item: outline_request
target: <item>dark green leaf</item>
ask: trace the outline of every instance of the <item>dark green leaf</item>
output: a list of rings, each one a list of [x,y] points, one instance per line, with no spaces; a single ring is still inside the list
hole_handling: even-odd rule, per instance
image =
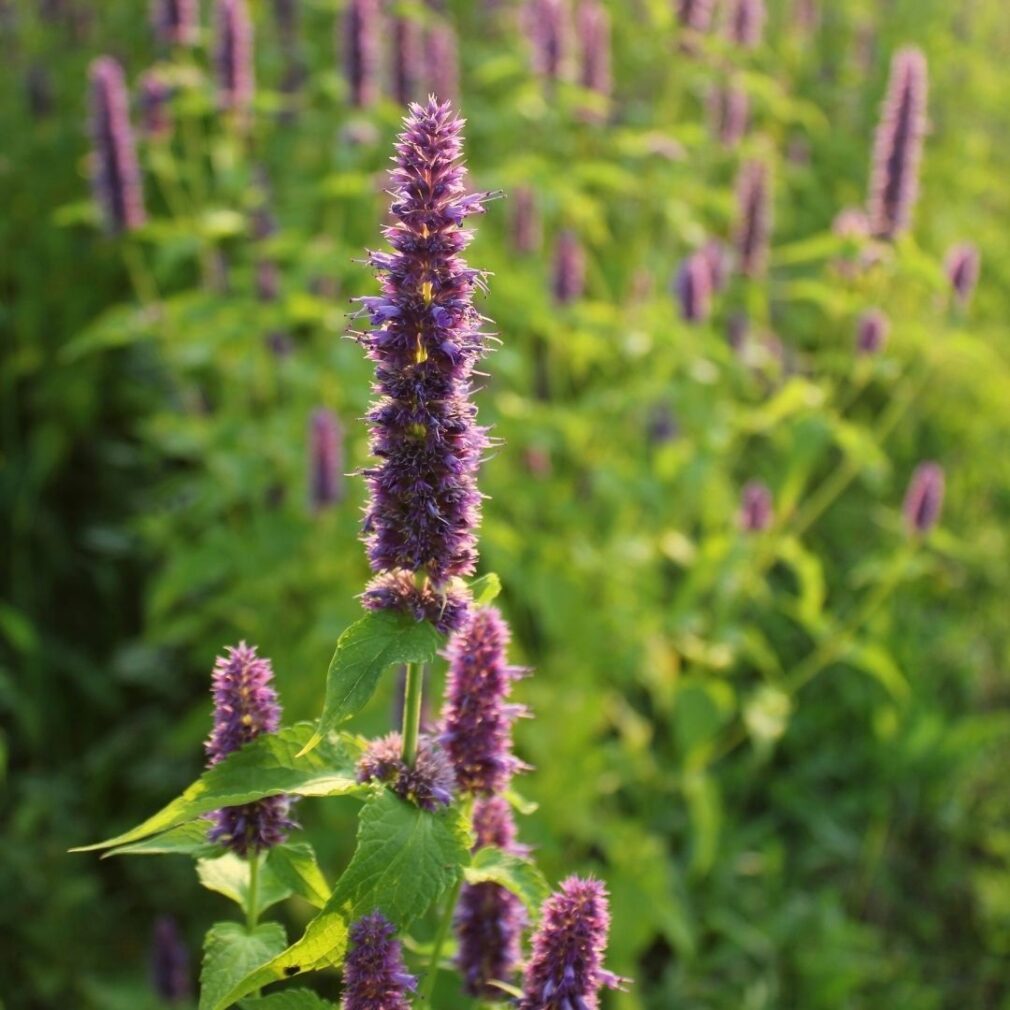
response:
[[[467,883],[495,883],[515,894],[521,899],[534,918],[538,915],[539,908],[550,892],[550,888],[538,867],[530,860],[493,847],[485,847],[475,853],[470,865],[463,870]]]
[[[239,1006],[244,1010],[336,1010],[336,1005],[325,1000],[309,990],[303,989],[292,989],[263,997],[243,1000]]]
[[[322,908],[330,896],[331,890],[318,864],[312,847],[307,843],[289,843],[271,849],[267,858],[267,865],[276,877],[295,893],[299,895],[317,908]]]
[[[221,845],[208,842],[207,835],[210,825],[207,821],[195,820],[135,843],[118,847],[103,854],[102,858],[123,855],[146,855],[177,854],[198,857],[209,857],[222,854],[224,850]]]
[[[208,932],[205,940],[203,966],[201,972],[199,1010],[209,1010],[216,1006],[226,1007],[232,1004],[224,999],[236,981],[245,976],[252,968],[283,950],[286,940],[283,928],[279,923],[263,923],[250,932],[237,922],[216,923]]]

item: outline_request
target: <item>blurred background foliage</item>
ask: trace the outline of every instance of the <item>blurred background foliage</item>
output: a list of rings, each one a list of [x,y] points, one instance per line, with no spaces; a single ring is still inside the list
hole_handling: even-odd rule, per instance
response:
[[[1010,20],[999,0],[816,3],[818,24],[807,26],[790,0],[772,0],[763,46],[740,54],[714,36],[685,52],[669,0],[612,3],[614,98],[604,117],[585,115],[586,93],[536,79],[510,5],[459,1],[438,10],[398,3],[401,15],[454,26],[460,41],[462,103],[474,186],[506,193],[478,223],[469,262],[492,272],[485,311],[502,339],[478,399],[501,444],[486,463],[482,569],[500,573],[519,660],[537,671],[520,689],[538,716],[519,727],[520,751],[537,769],[520,787],[537,806],[522,826],[552,880],[575,868],[604,876],[613,893],[612,968],[637,980],[605,1005],[630,1010],[1010,1007],[1010,796],[1002,770],[1008,754],[1010,390],[1010,187]],[[314,717],[334,640],[355,615],[367,568],[357,536],[363,482],[346,478],[339,504],[310,508],[307,425],[321,405],[342,419],[346,472],[365,464],[369,366],[352,340],[349,299],[376,287],[361,259],[385,215],[382,174],[401,111],[388,97],[368,111],[350,109],[335,47],[338,0],[303,0],[295,39],[278,31],[275,4],[254,0],[258,89],[254,126],[245,137],[215,114],[207,37],[186,54],[158,51],[143,3],[1,2],[2,472],[0,964],[5,1007],[158,1007],[145,975],[152,922],[169,913],[194,945],[221,901],[195,887],[188,861],[99,861],[64,854],[70,845],[109,836],[176,793],[200,771],[211,662],[223,645],[245,637],[273,659],[289,719]],[[921,45],[930,66],[929,128],[915,231],[865,269],[844,268],[854,248],[830,230],[838,210],[864,201],[872,137],[893,49]],[[149,224],[123,241],[103,236],[87,192],[86,70],[100,52],[122,59],[131,83],[155,63],[172,84],[173,139],[141,144]],[[708,236],[731,237],[737,167],[754,155],[773,165],[775,229],[766,281],[732,281],[706,325],[684,323],[669,288],[679,262]],[[949,490],[942,526],[921,546],[907,543],[900,504],[912,468],[926,457],[945,465]],[[749,135],[733,150],[712,141],[706,117],[708,87],[731,71],[744,83],[753,112]],[[354,811],[338,803],[302,805],[301,816],[325,866],[348,858]],[[551,299],[552,250],[562,228],[577,233],[586,253],[586,295],[564,306]],[[963,238],[981,247],[983,276],[968,314],[950,309],[942,255]],[[737,522],[741,486],[758,478],[772,488],[776,520],[766,533],[744,535]],[[892,319],[885,353],[857,361],[851,348],[858,314],[876,304]],[[540,219],[540,248],[522,255],[513,248],[514,194],[532,188]],[[359,722],[364,733],[387,728],[393,685]],[[725,336],[739,312],[751,325],[742,350]],[[262,298],[262,266],[276,272],[277,297]]]

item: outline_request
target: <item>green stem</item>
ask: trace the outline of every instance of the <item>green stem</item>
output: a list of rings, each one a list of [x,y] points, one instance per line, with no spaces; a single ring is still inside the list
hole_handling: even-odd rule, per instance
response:
[[[131,236],[126,236],[122,243],[122,253],[125,266],[132,286],[137,297],[145,308],[149,308],[158,304],[159,296],[156,283],[153,276],[147,267],[140,249]]]
[[[259,879],[259,874],[261,859],[261,854],[255,850],[249,857],[249,885],[247,910],[247,928],[250,933],[254,931],[258,923]]]
[[[424,665],[420,663],[407,663],[406,670],[402,732],[402,758],[408,766],[413,766],[417,755],[423,693]]]
[[[430,1002],[438,972],[442,954],[451,924],[463,882],[461,874],[449,892],[444,912],[435,937],[428,969],[418,991],[417,1004],[419,1008],[427,1006]]]

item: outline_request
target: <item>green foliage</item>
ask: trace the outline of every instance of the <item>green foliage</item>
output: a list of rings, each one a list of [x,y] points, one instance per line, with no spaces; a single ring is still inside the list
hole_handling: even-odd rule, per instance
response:
[[[222,998],[232,987],[237,979],[242,978],[250,969],[278,952],[286,943],[283,927],[276,923],[263,923],[250,930],[238,923],[222,922],[214,925],[208,932],[204,948],[204,956],[200,979],[201,987],[199,1010],[211,1010],[221,1004]]]
[[[464,878],[470,884],[495,883],[518,896],[526,906],[533,920],[538,916],[540,906],[551,891],[541,872],[531,860],[493,847],[483,847],[475,853],[470,863],[464,869]]]

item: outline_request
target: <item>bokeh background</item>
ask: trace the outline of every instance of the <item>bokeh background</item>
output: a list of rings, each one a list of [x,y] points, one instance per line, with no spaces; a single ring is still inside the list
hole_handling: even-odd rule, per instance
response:
[[[452,41],[474,186],[505,192],[478,222],[469,262],[492,273],[483,309],[501,338],[478,400],[500,443],[483,469],[482,570],[500,573],[518,661],[536,669],[518,691],[537,716],[519,726],[519,751],[537,769],[519,784],[532,807],[521,828],[552,882],[574,868],[604,876],[612,892],[611,968],[636,979],[629,992],[605,997],[607,1008],[709,1010],[1010,1008],[1010,624],[1010,335],[1010,23],[1003,0],[771,0],[760,46],[735,47],[718,28],[699,38],[680,29],[671,0],[611,0],[612,94],[537,74],[517,3],[387,3],[385,14],[416,22],[425,41],[416,89],[452,88]],[[158,1008],[147,959],[155,919],[170,914],[195,952],[224,900],[200,890],[189,861],[67,856],[67,847],[112,835],[171,797],[199,773],[209,716],[208,673],[223,645],[245,638],[273,659],[288,718],[313,718],[336,636],[355,617],[367,570],[357,535],[363,482],[348,476],[326,508],[311,506],[309,420],[322,407],[339,417],[344,472],[365,464],[369,366],[348,334],[351,297],[376,290],[362,257],[385,217],[382,174],[401,112],[390,87],[391,28],[383,28],[380,97],[354,109],[341,63],[343,3],[254,1],[257,98],[245,129],[215,111],[211,0],[201,2],[202,34],[193,47],[161,48],[142,0],[0,1],[0,328],[2,332],[0,622],[0,1004],[9,1008]],[[101,53],[121,60],[133,93],[151,67],[170,92],[168,136],[139,136],[148,224],[126,237],[105,234],[88,189],[87,65]],[[873,248],[831,227],[840,210],[865,203],[873,136],[893,50],[909,43],[925,51],[931,85],[921,193],[910,235]],[[702,322],[685,322],[670,284],[683,260],[707,241],[732,239],[737,171],[751,158],[767,163],[774,181],[774,231],[767,275],[732,279]],[[948,479],[942,523],[927,538],[909,538],[900,509],[909,475],[924,458],[940,461]],[[355,804],[304,801],[300,816],[331,877],[351,853]],[[952,303],[943,256],[964,239],[981,249],[981,282],[968,307]],[[713,90],[732,84],[749,96],[749,127],[738,143],[720,141],[711,111]],[[739,528],[740,489],[754,479],[771,489],[775,521],[759,534]],[[556,292],[556,247],[567,231],[582,247],[586,276],[568,301]],[[875,305],[892,321],[887,348],[872,357],[853,352],[858,317]],[[393,678],[354,726],[383,732],[391,722]],[[281,912],[295,931],[310,911],[292,902]],[[515,224],[531,201],[526,240]]]

